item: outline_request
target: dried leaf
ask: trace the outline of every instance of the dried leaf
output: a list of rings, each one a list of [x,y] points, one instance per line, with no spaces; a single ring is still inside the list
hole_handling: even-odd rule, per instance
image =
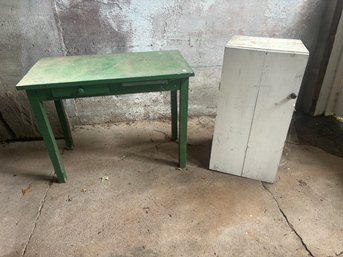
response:
[[[32,188],[32,183],[28,183],[30,184],[25,188],[22,188],[21,190],[22,192],[23,197],[25,194],[30,192]]]

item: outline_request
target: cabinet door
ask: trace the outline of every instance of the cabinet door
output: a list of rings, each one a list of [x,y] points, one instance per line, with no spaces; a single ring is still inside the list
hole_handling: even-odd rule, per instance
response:
[[[224,59],[218,100],[217,113],[214,132],[210,162],[210,169],[241,176],[247,145],[250,130],[262,71],[263,67],[265,52],[259,51],[252,51],[245,49],[227,48],[224,54]]]
[[[294,105],[296,100],[289,97],[292,93],[298,94],[308,57],[307,55],[283,53],[271,52],[266,52],[265,60],[262,73],[260,86],[257,95],[257,100],[251,128],[245,160],[243,168],[242,176],[255,179],[269,182],[273,182],[278,168],[284,145],[294,109]]]

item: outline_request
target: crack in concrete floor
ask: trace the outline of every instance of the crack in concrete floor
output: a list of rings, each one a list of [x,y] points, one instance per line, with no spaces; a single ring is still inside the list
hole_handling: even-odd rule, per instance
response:
[[[21,253],[21,257],[24,257],[28,246],[34,233],[37,226],[37,224],[42,213],[42,211],[46,202],[47,196],[50,189],[53,184],[53,173],[52,175],[52,179],[49,183],[40,203],[40,205],[37,212],[37,215],[34,221],[32,230],[30,233]],[[279,203],[274,195],[262,181],[261,184],[266,191],[270,194],[275,202],[278,209],[284,218],[288,226],[295,234],[299,239],[301,243],[306,251],[311,257],[315,257],[306,244],[301,236],[295,229],[287,217],[287,216],[280,206]],[[342,252],[336,253],[336,256],[340,256],[343,254],[343,250]],[[127,157],[129,156],[125,156],[125,158]],[[119,160],[120,161],[123,159]],[[330,257],[332,256],[327,256]]]
[[[306,244],[301,236],[296,230],[293,225],[288,219],[287,216],[280,206],[279,203],[276,198],[273,194],[263,182],[261,182],[261,184],[266,191],[271,195],[275,202],[280,212],[281,213],[290,229],[292,230],[299,239],[305,250],[308,252],[309,256],[315,257]],[[51,180],[48,185],[47,189],[41,201],[40,205],[38,209],[36,218],[35,218],[32,230],[28,237],[28,238],[25,244],[22,252],[21,257],[24,257],[28,246],[37,226],[38,220],[39,222],[39,217],[41,216],[42,210],[46,202],[47,196],[50,189],[53,183],[53,180]],[[339,256],[343,255],[343,251],[334,254],[337,256]]]
[[[295,229],[293,225],[289,220],[286,215],[284,211],[281,208],[279,204],[279,203],[276,198],[273,194],[267,187],[265,184],[266,183],[261,182],[262,185],[265,190],[271,195],[275,202],[280,212],[284,218],[286,222],[291,229],[299,239],[304,248],[308,253],[311,257],[315,257],[312,252],[311,252],[301,236]]]
[[[269,200],[275,211],[275,213],[280,213],[278,221],[276,220],[279,224],[283,224],[284,229],[286,229],[288,234],[293,235],[294,241],[299,248],[292,248],[293,250],[300,249],[303,255],[302,256],[328,256],[326,257],[342,256],[343,252],[341,250],[339,242],[335,249],[331,248],[330,254],[328,254],[329,250],[325,255],[318,253],[320,249],[316,245],[316,241],[313,241],[309,235],[306,235],[306,228],[301,230],[301,224],[297,223],[294,219],[294,213],[289,212],[289,207],[287,210],[287,202],[285,207],[284,202],[278,197],[278,193],[273,191],[273,189],[267,184],[261,184],[264,188],[260,190],[267,190],[272,197],[274,201]],[[175,150],[177,149],[176,146],[171,147],[164,147],[164,144],[170,143],[164,141],[166,133],[160,133],[164,131],[163,126],[162,125],[161,130],[153,130],[159,133],[154,133],[154,138],[150,134],[146,135],[142,132],[144,136],[151,136],[150,142],[146,146],[142,147],[143,141],[142,142],[137,139],[138,143],[137,146],[133,147],[129,144],[131,141],[123,143],[122,139],[118,141],[120,146],[124,149],[117,153],[115,160],[118,162],[125,161],[125,165],[129,162],[135,161],[140,164],[140,161],[145,162],[146,157],[145,155],[137,154],[137,152],[144,152],[149,148],[153,153],[153,149],[155,149],[155,153],[151,154],[149,158],[149,164],[153,160],[161,160],[165,161],[165,159],[172,158],[176,157]],[[46,184],[42,189],[41,194],[37,200],[37,204],[34,210],[32,210],[32,218],[30,223],[28,223],[28,227],[27,232],[25,236],[22,241],[23,243],[18,250],[18,253],[22,252],[22,254],[17,254],[22,257],[30,256],[34,256],[35,250],[34,248],[37,244],[37,237],[39,241],[46,238],[39,236],[44,230],[44,226],[46,222],[46,218],[50,216],[46,213],[52,202],[56,199],[50,199],[51,194],[56,188],[51,186],[54,184],[51,181],[47,189]],[[206,137],[201,133],[200,135],[207,140],[198,140],[198,130],[192,133],[197,135],[196,140],[192,140],[188,143],[190,155],[189,158],[190,165],[188,165],[191,171],[195,169],[200,169],[196,172],[201,172],[203,168],[207,167],[208,150],[210,146],[210,141],[206,139],[210,137],[206,133]],[[98,143],[89,151],[89,145],[83,145],[80,143],[79,149],[82,149],[79,153],[83,153],[82,151],[83,147],[87,147],[88,158],[95,158],[92,154],[92,150],[102,149],[109,150],[105,147],[103,145],[107,146],[108,142],[104,141],[102,143],[101,139],[97,138],[98,139],[93,141]],[[306,164],[313,159],[310,158],[318,158],[318,156],[313,153],[313,149],[302,149],[303,153],[301,154],[312,154],[308,161],[307,159],[300,163],[301,165]],[[335,171],[335,167],[328,166],[331,160],[332,159],[328,160],[324,157],[322,161],[325,165],[319,166],[318,171],[324,167],[333,173]],[[290,180],[287,176],[291,175],[289,174],[283,179],[288,178],[290,182],[295,181],[296,176],[299,176],[299,178],[304,179],[304,175],[302,177],[297,174],[295,170],[291,167],[295,177]],[[330,172],[326,172],[325,175],[326,180],[331,177]],[[297,165],[299,165],[299,162],[293,157],[290,159]],[[83,131],[83,137],[88,137],[88,132]],[[315,174],[317,178],[321,178],[315,171],[311,171],[311,173]],[[124,136],[118,133],[119,135],[114,134],[116,138],[120,138]],[[62,150],[62,154],[66,154],[66,159],[68,159],[67,151]],[[107,136],[112,136],[112,132],[106,132],[108,130],[103,130],[109,135]],[[181,179],[184,184],[183,180],[187,181],[187,175]],[[82,138],[82,133],[79,133],[78,137]],[[287,168],[284,168],[282,172],[287,172]],[[330,228],[330,226],[323,226],[323,228]],[[339,234],[336,234],[336,238],[340,238]],[[303,173],[304,166],[301,169],[302,175]],[[177,184],[183,185],[179,180]],[[300,147],[296,144],[296,150]],[[70,153],[69,157],[70,161],[72,159]],[[126,181],[126,177],[125,176],[122,181]],[[258,188],[260,183],[256,183],[256,185]],[[297,231],[295,230],[294,225],[296,225]],[[143,135],[138,135],[140,139]],[[77,154],[77,152],[74,152],[73,155]],[[155,176],[160,173],[156,172]],[[83,142],[80,138],[79,142]],[[204,146],[205,148],[197,148]],[[292,155],[299,155],[298,151],[297,154]],[[106,155],[105,159],[109,157]],[[286,220],[287,224],[283,222]],[[308,247],[312,248],[310,251]],[[214,177],[218,177],[215,174]],[[301,255],[293,255],[295,256],[299,256]],[[113,157],[111,154],[111,159]],[[309,167],[312,169],[314,167]],[[130,181],[131,186],[132,181]],[[35,249],[40,249],[39,247]],[[146,144],[146,141],[143,142]],[[281,203],[282,209],[280,206]],[[316,164],[318,165],[322,163]],[[335,185],[337,186],[337,182]],[[94,144],[93,142],[90,143]],[[290,229],[289,231],[288,226]]]
[[[29,235],[27,240],[24,245],[21,255],[21,257],[24,257],[27,250],[27,248],[29,244],[37,226],[37,224],[42,212],[42,210],[46,202],[47,196],[50,189],[53,183],[53,175],[51,175],[52,178],[50,182],[49,180],[48,186],[43,196],[41,202],[40,200],[40,205],[38,209],[36,217],[33,223],[33,227],[32,230]]]

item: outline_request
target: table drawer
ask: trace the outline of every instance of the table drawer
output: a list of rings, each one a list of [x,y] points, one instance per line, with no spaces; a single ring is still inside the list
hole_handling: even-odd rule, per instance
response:
[[[56,98],[70,98],[94,96],[106,95],[110,94],[110,90],[109,86],[105,85],[97,86],[81,86],[65,88],[59,88],[51,89],[52,96]]]

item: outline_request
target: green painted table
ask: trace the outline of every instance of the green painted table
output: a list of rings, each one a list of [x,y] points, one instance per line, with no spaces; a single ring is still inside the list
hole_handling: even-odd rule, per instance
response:
[[[178,51],[157,51],[153,52],[146,52],[100,55],[55,57],[43,58],[35,64],[16,86],[17,90],[25,90],[36,118],[59,182],[66,182],[67,177],[59,150],[56,143],[48,118],[43,106],[43,101],[54,100],[55,105],[62,128],[67,149],[73,149],[73,141],[68,120],[64,108],[62,99],[123,94],[167,91],[171,91],[171,114],[172,124],[171,128],[172,140],[177,141],[177,90],[179,93],[179,168],[185,168],[187,155],[187,127],[188,105],[189,76],[194,76],[193,70]]]

